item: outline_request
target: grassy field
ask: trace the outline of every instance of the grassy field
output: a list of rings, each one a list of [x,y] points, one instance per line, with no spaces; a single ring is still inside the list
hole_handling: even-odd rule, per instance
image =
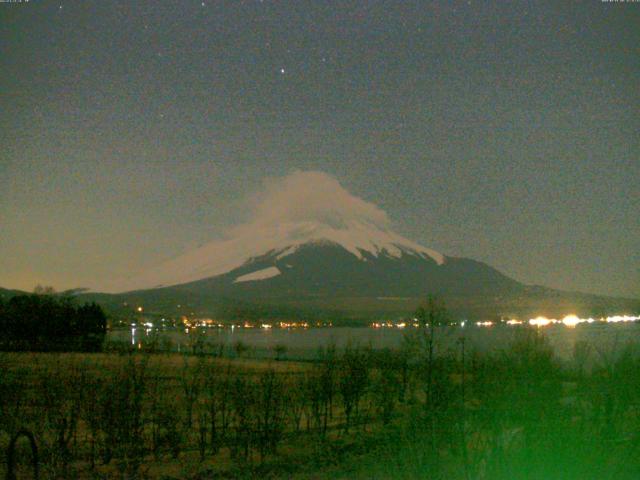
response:
[[[398,351],[375,351],[350,346],[340,351],[330,348],[320,351],[315,362],[258,361],[156,353],[68,354],[0,353],[0,449],[5,450],[14,434],[24,428],[36,438],[40,478],[300,478],[364,478],[531,479],[640,478],[640,355],[633,344],[607,354],[590,345],[577,344],[572,362],[557,361],[545,338],[525,328],[509,348],[487,354],[466,351],[463,339],[454,350],[434,354],[427,335],[417,332]],[[14,455],[17,478],[32,478],[28,441],[20,439]]]

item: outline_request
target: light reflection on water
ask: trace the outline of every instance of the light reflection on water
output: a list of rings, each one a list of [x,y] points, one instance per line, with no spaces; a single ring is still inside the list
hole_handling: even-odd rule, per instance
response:
[[[276,345],[286,346],[288,358],[310,358],[315,356],[319,348],[334,344],[340,349],[350,343],[355,345],[370,346],[376,349],[401,347],[405,335],[416,331],[412,329],[380,328],[334,327],[330,328],[291,329],[230,329],[199,329],[205,344],[214,345],[223,344],[230,348],[239,341],[252,348],[256,356],[268,356]],[[573,354],[575,343],[586,342],[591,344],[597,352],[609,352],[619,350],[626,344],[640,341],[640,323],[611,323],[597,322],[595,323],[583,323],[569,329],[562,323],[548,325],[541,330],[547,337],[550,344],[561,358],[569,359]],[[464,336],[468,348],[483,351],[506,348],[516,337],[523,327],[499,325],[490,328],[472,327],[438,327],[436,338],[440,347],[444,349],[455,348],[457,341]],[[154,336],[150,329],[109,331],[108,340],[124,342],[149,342]],[[175,349],[181,351],[192,345],[195,337],[193,330],[189,333],[174,330],[156,333],[158,340],[169,340]]]

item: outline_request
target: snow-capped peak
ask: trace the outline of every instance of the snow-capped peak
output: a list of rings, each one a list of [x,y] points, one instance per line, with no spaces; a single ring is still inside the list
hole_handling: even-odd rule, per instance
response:
[[[352,221],[346,228],[336,228],[329,225],[311,222],[304,222],[290,226],[295,233],[291,238],[294,242],[277,255],[277,259],[283,258],[294,252],[301,246],[312,242],[327,241],[341,246],[358,258],[363,259],[363,252],[367,252],[376,257],[385,251],[389,256],[399,258],[403,252],[431,258],[439,264],[445,262],[442,254],[422,246],[388,230],[380,229],[370,224]]]
[[[378,257],[382,253],[395,258],[407,254],[431,259],[438,264],[445,262],[443,255],[409,240],[391,231],[386,213],[374,205],[350,194],[334,178],[320,172],[298,172],[269,185],[261,195],[256,197],[253,220],[231,230],[225,239],[214,241],[116,284],[109,291],[124,291],[182,284],[223,274],[243,265],[250,260],[270,253],[281,259],[293,253],[302,246],[310,243],[329,242],[339,245],[360,259],[366,260],[362,252]]]
[[[272,227],[264,227],[257,231],[250,229],[236,230],[239,235],[224,240],[212,242],[160,265],[126,281],[117,287],[116,291],[124,291],[182,284],[223,274],[241,266],[251,259],[273,252],[278,260],[293,253],[300,247],[311,243],[330,242],[341,246],[362,260],[364,251],[376,257],[384,252],[391,257],[399,257],[404,253],[433,259],[438,265],[444,262],[443,255],[409,240],[393,232],[379,229],[372,225],[353,222],[346,228],[337,228],[324,224],[313,222],[297,222],[276,225]]]

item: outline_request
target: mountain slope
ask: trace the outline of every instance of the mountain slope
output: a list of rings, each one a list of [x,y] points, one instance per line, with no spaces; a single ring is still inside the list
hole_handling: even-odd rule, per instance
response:
[[[383,229],[364,221],[351,221],[336,225],[332,225],[311,221],[302,221],[263,226],[257,229],[242,228],[234,230],[235,235],[223,240],[209,243],[201,247],[119,283],[112,290],[123,291],[156,288],[187,283],[224,274],[242,267],[253,259],[269,256],[277,260],[287,257],[306,245],[326,243],[339,246],[351,256],[350,260],[365,261],[382,255],[397,258],[410,254],[418,258],[429,259],[439,265],[445,263],[443,255],[409,240],[387,229]]]
[[[398,247],[392,254],[383,249],[375,253],[360,249],[358,257],[339,244],[325,241],[299,245],[290,253],[274,251],[252,259],[241,266],[221,275],[173,287],[178,290],[203,293],[209,292],[246,298],[268,298],[342,296],[372,297],[399,296],[409,297],[422,295],[427,291],[444,295],[474,295],[495,292],[511,292],[520,289],[522,285],[483,263],[467,259],[441,257],[441,264],[431,257]]]

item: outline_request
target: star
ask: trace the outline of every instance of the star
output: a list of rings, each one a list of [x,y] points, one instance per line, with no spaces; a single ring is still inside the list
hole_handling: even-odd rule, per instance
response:
[[[283,74],[285,73],[285,69],[284,68],[280,68],[280,73]]]

